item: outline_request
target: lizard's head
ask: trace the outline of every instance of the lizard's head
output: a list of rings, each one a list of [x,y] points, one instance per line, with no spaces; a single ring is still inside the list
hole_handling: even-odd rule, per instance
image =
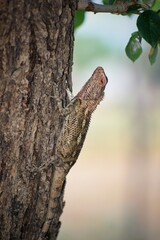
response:
[[[106,76],[102,67],[97,67],[96,69],[89,80],[86,83],[81,90],[77,95],[78,98],[82,100],[86,100],[97,101],[97,104],[102,100],[104,96],[104,92],[106,84],[107,84],[108,80]]]

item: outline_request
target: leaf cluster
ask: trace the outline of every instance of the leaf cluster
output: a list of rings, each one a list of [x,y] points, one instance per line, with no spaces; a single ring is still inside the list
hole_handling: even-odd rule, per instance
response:
[[[138,14],[137,23],[136,21],[137,27],[137,31],[132,33],[127,45],[125,49],[126,54],[129,58],[130,60],[135,61],[139,58],[143,51],[142,46],[142,39],[144,40],[151,46],[150,51],[148,55],[150,63],[152,64],[156,61],[156,57],[158,52],[158,48],[160,45],[160,0],[133,0],[135,4],[129,7],[123,15],[127,15],[129,16],[133,14]],[[75,29],[79,27],[84,22],[85,18],[85,12],[83,11],[77,11],[75,19]],[[130,1],[128,0],[102,0],[103,4],[106,5],[114,5],[125,2]]]
[[[148,57],[149,55],[149,60],[152,65],[156,60],[156,58],[158,51],[158,47],[160,43],[160,16],[159,11],[156,12],[152,10],[147,10],[142,13],[141,13],[137,19],[137,25],[138,31],[133,33],[132,34],[127,45],[125,49],[127,55],[133,62],[138,59],[142,52],[142,48],[141,43],[143,38],[147,43],[149,43],[151,47]]]

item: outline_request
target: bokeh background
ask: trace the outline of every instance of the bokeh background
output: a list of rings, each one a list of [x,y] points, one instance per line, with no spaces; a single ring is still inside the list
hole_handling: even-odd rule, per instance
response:
[[[73,74],[73,83],[74,95],[78,92],[82,86],[91,75],[97,66],[103,66],[108,77],[109,82],[106,88],[105,98],[93,115],[88,134],[84,146],[77,162],[69,173],[67,180],[67,185],[65,191],[65,198],[66,204],[61,219],[62,225],[58,240],[153,240],[160,240],[160,56],[155,64],[151,67],[148,59],[149,45],[143,43],[143,53],[139,60],[133,63],[129,60],[125,54],[125,47],[129,39],[132,32],[136,31],[136,17],[125,17],[108,14],[100,14],[87,13],[84,24],[80,28],[76,30],[75,37]]]

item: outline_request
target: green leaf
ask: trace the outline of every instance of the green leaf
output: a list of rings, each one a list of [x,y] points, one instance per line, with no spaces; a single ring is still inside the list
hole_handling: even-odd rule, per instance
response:
[[[137,26],[140,33],[143,38],[154,48],[157,46],[158,42],[160,39],[160,16],[155,12],[151,10],[146,10],[148,11],[145,11],[138,17],[137,22]]]
[[[152,7],[152,10],[157,11],[160,9],[160,1],[159,0],[155,0],[155,1]]]
[[[137,60],[141,54],[142,52],[141,42],[141,38],[139,34],[139,32],[134,32],[133,34],[132,32],[131,38],[130,38],[128,43],[125,49],[126,54],[130,60],[134,61],[133,62]]]
[[[74,21],[74,27],[75,29],[79,27],[81,24],[82,26],[83,21],[84,23],[85,17],[85,13],[86,12],[82,11],[78,10],[80,11],[76,11]]]
[[[113,5],[116,0],[104,0],[102,1],[104,5],[110,5],[108,4]]]
[[[155,63],[158,52],[158,47],[154,48],[151,48],[148,56],[149,58],[149,62],[150,60],[151,65]]]
[[[105,5],[108,5],[110,0],[104,0],[101,2]]]

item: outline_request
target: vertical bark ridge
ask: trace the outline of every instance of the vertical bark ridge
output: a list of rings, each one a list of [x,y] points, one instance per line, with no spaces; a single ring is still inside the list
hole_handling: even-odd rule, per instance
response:
[[[71,72],[73,48],[73,15],[75,7],[74,1],[56,0],[33,1],[29,0],[22,0],[4,1],[0,0],[0,75],[0,179],[0,190],[1,194],[0,201],[0,239],[6,240],[11,239],[35,240],[38,236],[46,214],[52,174],[52,167],[44,172],[35,176],[27,170],[27,166],[40,165],[44,162],[49,160],[54,151],[57,136],[60,131],[59,115],[54,100],[50,97],[53,93],[53,83],[57,83],[62,100],[66,105],[67,101],[66,88],[72,90],[71,81]],[[48,239],[56,239],[59,227],[59,219],[62,209],[57,210],[58,217],[53,222],[54,227],[51,230]]]

